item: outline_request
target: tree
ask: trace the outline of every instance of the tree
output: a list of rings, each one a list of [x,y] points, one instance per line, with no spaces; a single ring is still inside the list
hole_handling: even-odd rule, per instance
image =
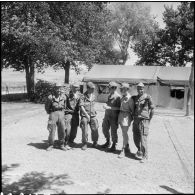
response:
[[[1,19],[2,17],[1,26],[1,63],[2,61],[1,69],[11,67],[18,71],[25,70],[26,74],[27,93],[31,101],[33,99],[34,87],[34,82],[35,68],[41,71],[45,64],[46,56],[46,51],[42,44],[45,40],[47,36],[50,36],[52,27],[51,23],[49,21],[49,15],[47,14],[48,8],[47,4],[43,2],[3,2],[1,5]]]
[[[166,65],[168,64],[172,66],[185,66],[187,63],[192,62],[194,46],[194,23],[193,25],[194,9],[190,9],[190,2],[182,2],[175,10],[171,7],[165,6],[165,10],[163,14],[163,19],[166,25],[164,29],[156,29],[156,34],[147,34],[143,36],[143,39],[139,39],[135,48],[135,50],[140,58],[138,64],[142,63],[146,65],[154,64],[155,65]]]
[[[165,51],[164,56],[167,56],[166,57],[165,61],[169,63],[173,66],[185,66],[186,64],[187,63],[192,61],[192,55],[194,47],[194,43],[192,41],[194,35],[193,30],[194,27],[193,24],[194,11],[190,8],[190,2],[181,2],[181,5],[178,6],[176,10],[175,10],[171,7],[165,6],[165,12],[163,13],[164,21],[166,25],[162,38],[162,46],[166,48]]]
[[[111,30],[113,34],[117,44],[119,45],[121,53],[122,65],[123,63],[124,65],[128,58],[128,49],[129,47],[134,48],[137,38],[152,31],[153,31],[153,27],[155,26],[154,20],[151,16],[149,7],[145,6],[143,3],[139,2],[112,2],[109,7],[109,8],[112,12],[112,20],[110,26],[111,26]]]
[[[105,62],[106,51],[105,46],[108,41],[109,37],[107,30],[108,19],[109,15],[105,7],[104,3],[96,2],[48,2],[50,9],[50,14],[51,20],[55,26],[56,30],[56,34],[48,41],[48,55],[50,62],[54,63],[54,68],[63,68],[65,71],[65,83],[69,83],[69,73],[70,67],[74,68],[77,72],[79,71],[78,67],[80,63],[86,64],[89,69],[91,68],[92,64],[98,62],[98,63]]]

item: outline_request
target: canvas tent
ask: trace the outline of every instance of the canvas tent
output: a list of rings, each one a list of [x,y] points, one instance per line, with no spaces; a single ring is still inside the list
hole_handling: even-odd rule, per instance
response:
[[[180,108],[184,108],[187,96],[186,96],[189,85],[189,79],[191,68],[181,67],[173,67],[151,66],[135,66],[113,65],[94,65],[91,71],[90,71],[83,77],[83,82],[93,81],[96,86],[96,92],[95,90],[97,101],[102,102],[106,102],[108,94],[108,90],[106,87],[110,81],[115,81],[118,83],[126,82],[130,84],[130,93],[133,95],[137,94],[136,88],[136,84],[140,82],[144,83],[146,87],[145,88],[146,92],[152,96],[154,103],[158,106]],[[176,94],[174,97],[174,93]]]

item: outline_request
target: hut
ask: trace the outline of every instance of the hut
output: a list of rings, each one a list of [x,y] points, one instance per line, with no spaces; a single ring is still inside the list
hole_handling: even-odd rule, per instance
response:
[[[144,66],[110,65],[94,65],[92,69],[83,77],[84,87],[84,92],[86,89],[85,83],[89,81],[93,82],[96,86],[95,92],[96,96],[96,101],[101,102],[106,102],[108,95],[108,83],[113,80],[119,84],[123,82],[129,83],[130,87],[130,95],[137,95],[136,86],[137,83],[142,82],[145,84],[145,92],[151,95],[155,105],[157,106],[184,109],[186,105],[187,99],[187,92],[189,85],[189,80],[191,69],[190,67],[180,67],[148,66]],[[194,106],[194,101],[192,101],[192,109]],[[193,97],[194,100],[194,94]]]

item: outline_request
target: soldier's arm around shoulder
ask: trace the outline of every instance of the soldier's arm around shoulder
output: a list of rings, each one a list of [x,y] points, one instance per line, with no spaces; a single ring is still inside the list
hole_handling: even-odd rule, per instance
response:
[[[153,103],[152,98],[150,95],[147,95],[147,97],[149,109],[153,110],[155,107]]]
[[[49,95],[46,100],[45,105],[45,109],[48,115],[49,113],[50,115],[51,109],[52,99],[52,95]]]
[[[79,107],[84,106],[84,95],[82,93],[79,98],[79,102],[78,103]]]
[[[150,110],[149,116],[149,120],[150,122],[154,114],[154,107],[155,107],[152,101],[152,97],[149,95],[147,96],[148,102],[148,106]]]

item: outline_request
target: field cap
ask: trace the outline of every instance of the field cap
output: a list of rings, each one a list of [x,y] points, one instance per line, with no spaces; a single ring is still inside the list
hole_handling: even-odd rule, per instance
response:
[[[141,82],[137,84],[137,87],[141,87],[144,88],[144,84]]]
[[[129,89],[129,84],[127,83],[122,83],[120,88],[122,89],[126,88]]]
[[[57,82],[56,85],[56,87],[64,87],[64,84],[60,83],[62,82]]]
[[[91,82],[88,82],[87,84],[87,88],[91,88],[95,89],[95,85]]]
[[[117,83],[112,81],[112,82],[109,83],[109,88],[113,87],[117,87],[118,86]]]
[[[75,83],[71,85],[76,88],[80,88],[80,85],[78,83]]]

